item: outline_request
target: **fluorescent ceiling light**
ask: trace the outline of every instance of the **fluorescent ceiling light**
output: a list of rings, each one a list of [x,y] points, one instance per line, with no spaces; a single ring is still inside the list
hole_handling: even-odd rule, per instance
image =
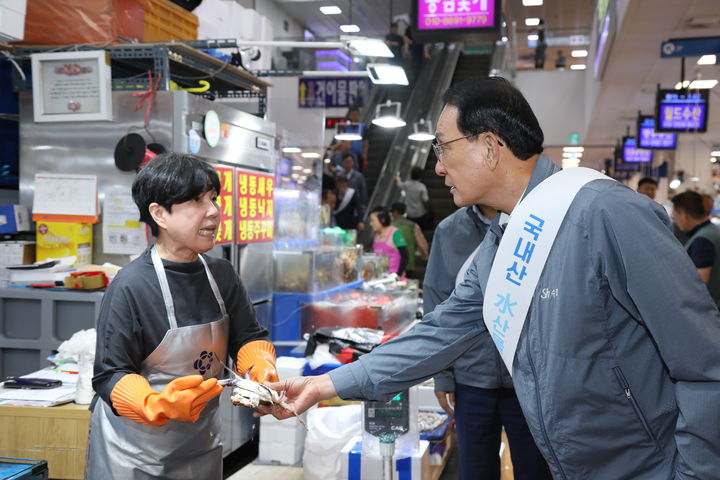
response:
[[[571,52],[571,56],[577,58],[583,58],[588,56],[588,51],[584,49],[580,49],[582,50],[572,50]]]
[[[391,116],[381,117],[373,119],[372,123],[383,128],[397,128],[405,126],[406,122],[400,118]]]
[[[355,33],[360,31],[360,27],[354,24],[346,24],[344,25],[340,25],[341,32],[342,31],[346,33]]]
[[[674,88],[677,89],[681,89],[686,88],[690,85],[690,81],[686,80],[685,81],[677,83]]]
[[[404,70],[401,66],[388,64],[367,64],[367,71],[370,78],[374,84],[384,84],[409,85],[408,79]]]
[[[431,132],[432,128],[432,123],[429,121],[425,121],[425,119],[420,119],[419,121],[414,123],[413,128],[414,132],[408,136],[409,139],[415,141],[430,141],[434,139],[435,135]]]
[[[522,0],[523,6],[539,6],[543,5],[543,0]]]
[[[326,158],[324,159],[324,163],[330,164],[329,163],[331,162],[331,158]]]
[[[693,182],[699,182],[700,180],[700,178],[698,177],[690,177],[689,180]]]
[[[537,41],[539,37],[538,36],[537,34],[531,34],[527,36],[529,42],[530,41]]]
[[[695,80],[690,83],[689,86],[690,89],[710,89],[714,87],[718,82],[718,80],[712,79],[708,79],[704,80]]]
[[[677,178],[674,178],[669,184],[669,188],[673,189],[677,189],[682,183],[682,181]]]
[[[708,54],[710,55],[703,55],[697,62],[698,65],[712,65],[716,64],[716,55],[712,54]]]
[[[501,39],[502,42],[504,43],[508,42],[508,38],[507,36],[503,36]]]
[[[540,23],[540,18],[535,17],[533,18],[526,18],[525,21],[526,26],[538,26]]]
[[[292,168],[292,170],[302,170],[304,167],[300,165],[293,165]],[[292,174],[295,175],[297,174]]]
[[[714,157],[720,157],[720,150],[715,150],[711,151],[710,155]]]
[[[357,133],[348,132],[346,133],[339,133],[334,136],[335,139],[341,141],[353,141],[362,140],[362,136],[361,135]]]
[[[282,150],[283,153],[300,153],[302,150],[298,147],[284,147]]]
[[[323,6],[319,8],[321,12],[326,15],[336,15],[341,13],[341,9],[339,7],[335,6]]]
[[[434,139],[435,135],[432,134],[427,132],[415,132],[417,133],[413,133],[408,136],[409,139],[415,141],[430,141]]]
[[[351,36],[343,36],[340,40],[346,42],[347,47],[353,55],[379,57],[386,57],[391,58],[395,56],[383,40]]]
[[[563,147],[563,152],[580,153],[584,152],[584,147],[580,146],[565,146],[567,147]]]
[[[305,152],[301,154],[302,159],[303,158],[306,158],[311,159],[320,158],[321,156],[319,153],[315,152]]]
[[[303,173],[308,174],[312,173],[312,169],[308,168],[304,168],[306,169],[303,169]]]
[[[588,67],[584,64],[574,64],[570,66],[571,71],[572,70],[584,70]]]
[[[578,158],[578,159],[582,157],[582,153],[572,152],[563,152],[562,157],[564,158],[562,159],[567,159]]]

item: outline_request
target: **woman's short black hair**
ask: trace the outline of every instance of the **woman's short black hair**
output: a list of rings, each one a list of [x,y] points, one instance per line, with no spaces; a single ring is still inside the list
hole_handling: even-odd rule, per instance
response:
[[[391,218],[389,213],[385,207],[379,206],[373,209],[370,213],[375,213],[378,219],[382,226],[386,227],[391,224]]]
[[[503,140],[513,154],[519,159],[526,160],[535,155],[543,152],[544,135],[537,119],[530,106],[522,94],[505,79],[501,77],[477,77],[462,81],[450,87],[443,96],[444,103],[455,106],[458,110],[457,128],[465,134],[476,134],[491,132]]]
[[[132,185],[132,196],[140,212],[140,220],[148,224],[154,236],[158,236],[159,231],[158,226],[150,214],[149,207],[152,203],[157,203],[170,212],[173,205],[182,203],[198,197],[209,191],[220,192],[220,181],[217,171],[208,163],[192,155],[179,153],[164,153],[154,158],[139,172]]]

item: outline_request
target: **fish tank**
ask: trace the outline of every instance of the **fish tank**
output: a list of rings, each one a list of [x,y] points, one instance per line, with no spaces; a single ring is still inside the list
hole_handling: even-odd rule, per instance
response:
[[[336,248],[314,248],[316,249],[278,250],[274,251],[275,269],[275,292],[282,293],[314,293],[338,287],[345,284],[343,250]]]

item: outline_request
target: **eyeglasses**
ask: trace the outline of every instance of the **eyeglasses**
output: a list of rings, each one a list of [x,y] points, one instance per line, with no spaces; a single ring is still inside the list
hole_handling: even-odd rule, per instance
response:
[[[437,139],[434,139],[431,144],[438,160],[442,163],[442,157],[446,154],[444,147],[450,144],[464,139],[468,139],[472,137],[477,136],[486,132],[481,132],[479,133],[472,133],[446,142],[440,143],[437,142]],[[498,140],[499,147],[505,146],[502,142]]]

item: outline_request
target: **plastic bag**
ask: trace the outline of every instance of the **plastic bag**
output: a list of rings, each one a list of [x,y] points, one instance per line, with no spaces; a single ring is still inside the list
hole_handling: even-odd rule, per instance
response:
[[[331,480],[340,478],[342,461],[341,450],[351,438],[361,435],[362,429],[362,411],[360,405],[348,405],[348,406],[317,408],[308,411],[307,416],[308,431],[306,436],[303,462],[304,480]]]

